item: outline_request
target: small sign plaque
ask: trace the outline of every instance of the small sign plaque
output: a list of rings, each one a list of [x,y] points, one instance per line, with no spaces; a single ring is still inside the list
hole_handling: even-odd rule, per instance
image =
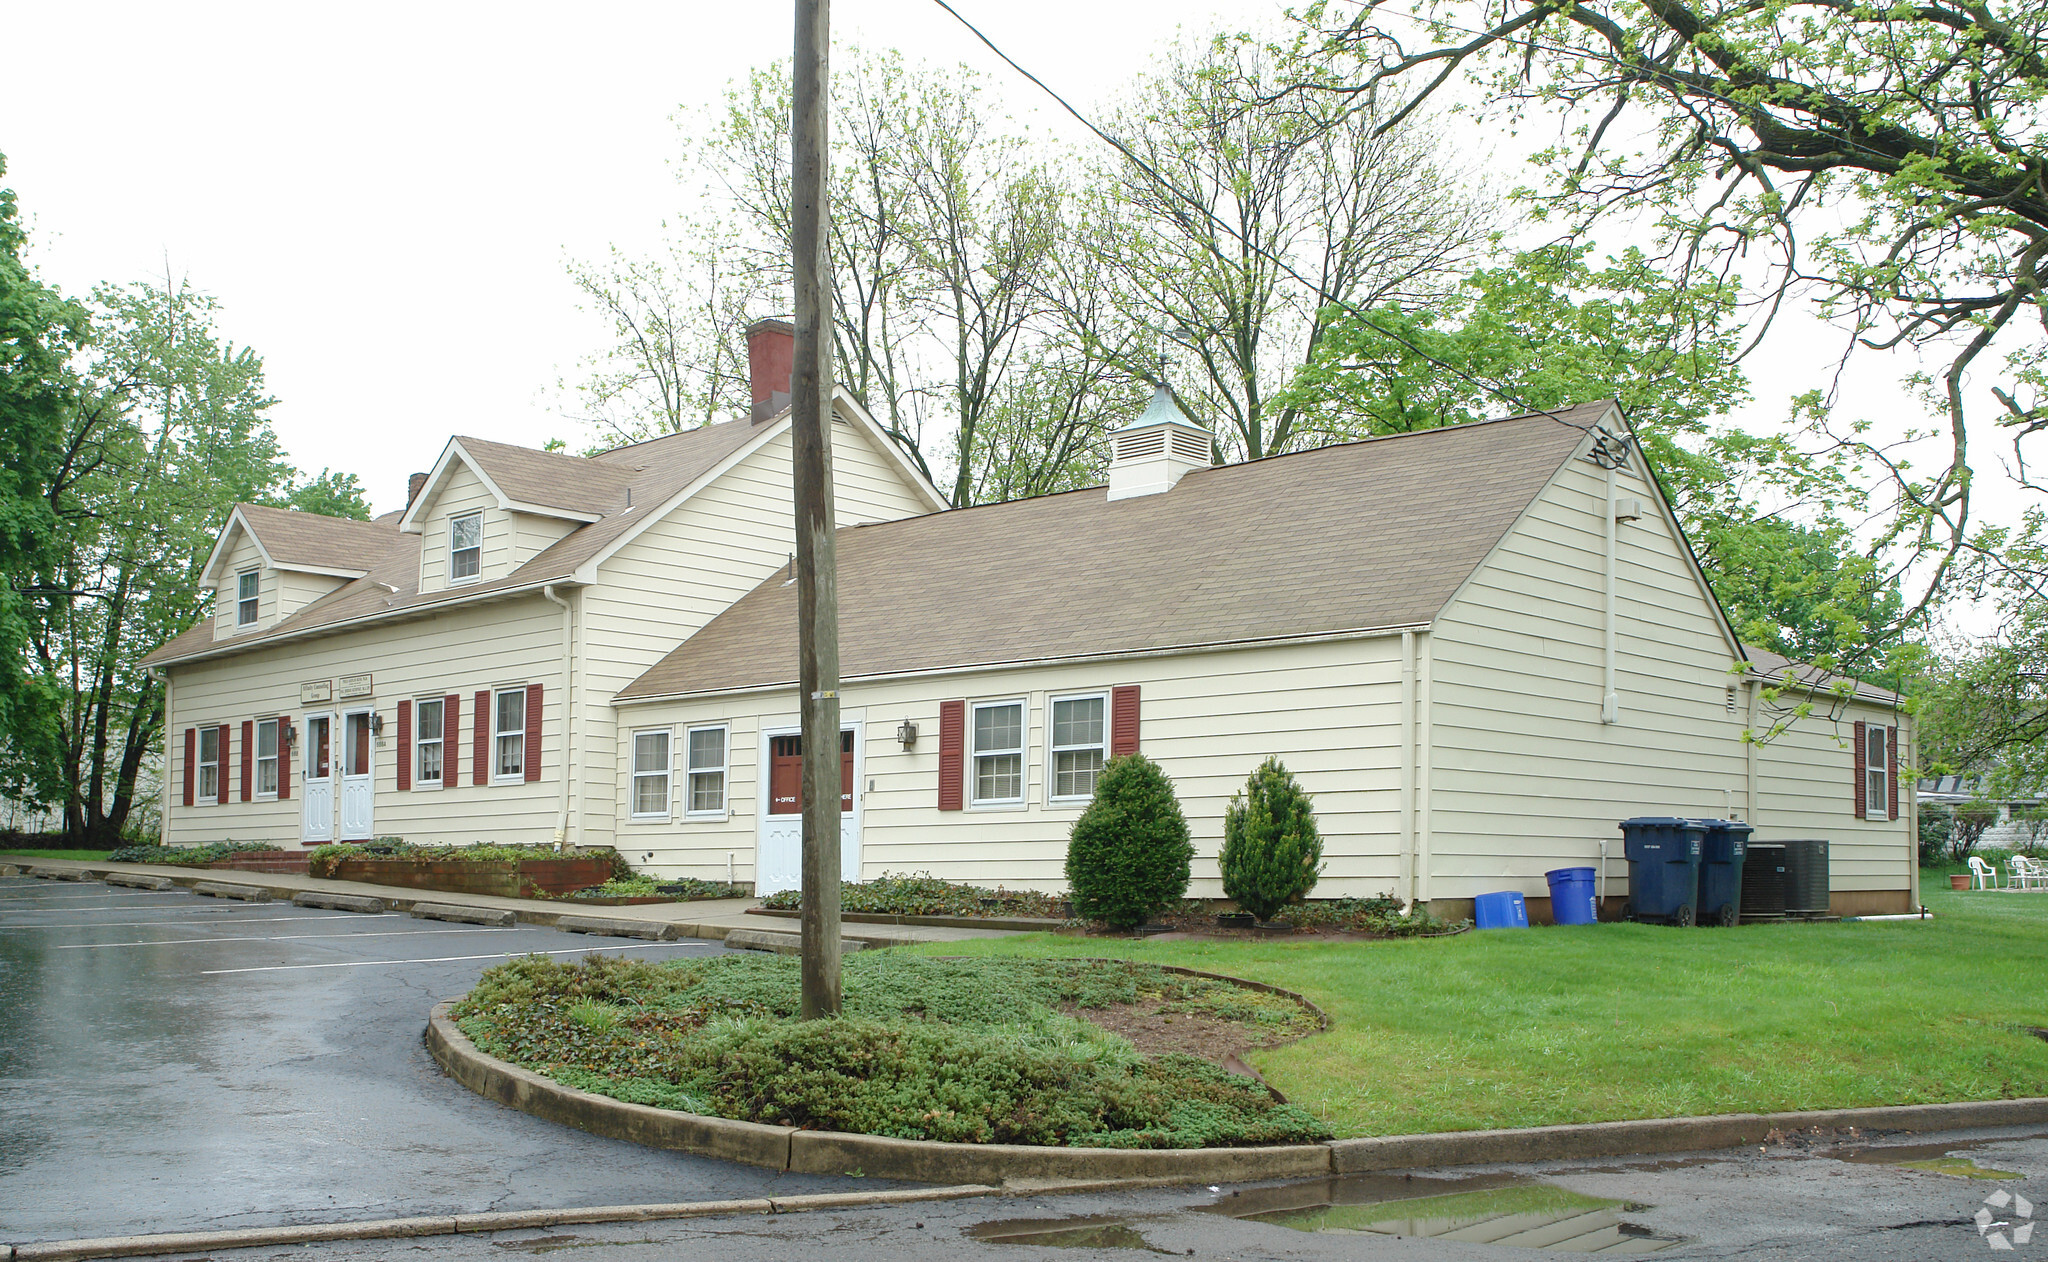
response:
[[[372,674],[364,674],[345,676],[339,678],[339,696],[343,699],[367,698],[373,695]]]
[[[311,705],[332,700],[332,681],[322,681],[301,684],[301,704]]]

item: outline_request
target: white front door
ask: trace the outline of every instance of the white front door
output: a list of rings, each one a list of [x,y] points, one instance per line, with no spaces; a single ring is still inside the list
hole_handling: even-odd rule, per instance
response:
[[[334,840],[334,785],[332,755],[333,714],[308,714],[303,717],[300,744],[302,752],[303,841],[308,844],[328,843]]]
[[[341,765],[340,818],[340,836],[343,841],[367,841],[373,836],[373,787],[371,710],[354,710],[343,714],[343,757]]]
[[[801,736],[795,728],[765,730],[760,751],[761,806],[758,823],[755,892],[759,896],[801,887],[802,835],[801,794],[802,762]],[[841,877],[845,882],[859,881],[861,869],[860,840],[861,794],[864,757],[860,751],[859,722],[846,725],[841,734]]]

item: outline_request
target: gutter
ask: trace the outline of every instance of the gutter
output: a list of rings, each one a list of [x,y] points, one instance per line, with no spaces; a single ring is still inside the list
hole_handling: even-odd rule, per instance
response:
[[[572,769],[578,747],[574,738],[577,709],[574,664],[573,608],[569,602],[557,596],[553,584],[542,587],[543,597],[562,608],[562,675],[563,679],[562,754],[559,777],[558,820],[553,837],[558,849],[569,850],[568,833]],[[540,758],[540,750],[529,751],[532,757]]]

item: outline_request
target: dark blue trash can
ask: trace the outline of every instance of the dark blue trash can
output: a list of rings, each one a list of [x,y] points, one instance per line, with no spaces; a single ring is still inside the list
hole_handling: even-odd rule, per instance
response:
[[[1475,899],[1474,915],[1476,928],[1482,930],[1493,929],[1528,928],[1526,901],[1521,893],[1513,891],[1479,894]]]
[[[1546,876],[1550,890],[1553,922],[1560,925],[1583,925],[1597,923],[1596,880],[1595,868],[1590,867],[1573,867],[1547,871]]]
[[[1694,923],[1697,907],[1698,871],[1706,829],[1699,821],[1672,817],[1638,817],[1621,822],[1625,851],[1629,864],[1629,901],[1626,919],[1690,926]]]
[[[1739,922],[1743,872],[1748,841],[1754,827],[1740,821],[1709,819],[1696,821],[1704,830],[1696,905],[1698,923],[1733,927]]]

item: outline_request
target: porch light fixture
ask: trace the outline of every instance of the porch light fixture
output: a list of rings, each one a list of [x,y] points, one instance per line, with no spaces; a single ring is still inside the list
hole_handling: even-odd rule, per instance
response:
[[[381,735],[384,725],[384,719],[382,714],[373,712],[370,718],[370,730],[373,735]]]
[[[910,751],[915,745],[918,735],[918,729],[916,724],[906,719],[899,726],[896,732],[896,738],[901,744],[905,751]]]

